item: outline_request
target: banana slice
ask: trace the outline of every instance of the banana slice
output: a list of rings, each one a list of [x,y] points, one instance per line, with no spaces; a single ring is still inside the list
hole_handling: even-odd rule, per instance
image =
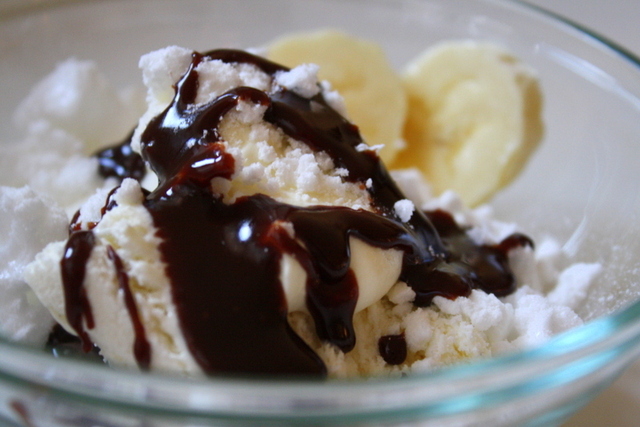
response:
[[[384,145],[379,154],[384,163],[390,163],[404,144],[401,136],[406,114],[406,96],[403,89],[401,79],[391,67],[381,47],[374,43],[358,39],[334,30],[323,30],[316,32],[288,35],[275,41],[269,46],[267,55],[271,60],[291,67],[306,63],[314,63],[320,66],[319,78],[328,81],[344,98],[347,114],[352,122],[358,126],[364,139],[370,146]]]
[[[464,41],[448,41],[430,48],[408,65],[402,78],[409,98],[409,111],[404,136],[408,146],[399,156],[393,167],[418,166],[427,177],[437,194],[448,188],[456,191],[467,204],[473,206],[485,201],[516,177],[540,141],[543,133],[543,125],[541,117],[542,97],[534,72],[502,48],[486,42]]]

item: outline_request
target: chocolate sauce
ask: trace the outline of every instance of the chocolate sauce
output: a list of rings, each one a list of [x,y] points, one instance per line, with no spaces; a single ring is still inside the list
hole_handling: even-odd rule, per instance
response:
[[[196,66],[205,59],[253,64],[269,75],[288,69],[243,51],[217,50],[205,54],[193,53],[191,66],[176,85],[174,101],[159,115],[151,120],[141,137],[142,156],[159,177],[159,186],[144,199],[162,241],[160,247],[180,325],[190,352],[204,371],[210,374],[231,373],[326,375],[326,368],[318,356],[292,331],[287,320],[288,309],[279,276],[282,255],[294,256],[307,273],[306,301],[319,337],[347,352],[356,345],[352,319],[359,292],[357,281],[350,267],[350,236],[376,247],[401,249],[404,253],[401,278],[417,292],[416,305],[427,305],[436,294],[454,298],[478,288],[501,295],[513,291],[514,281],[505,260],[508,247],[523,244],[516,238],[494,248],[479,247],[466,237],[465,232],[438,212],[430,214],[436,225],[423,212],[415,211],[408,223],[401,222],[394,212],[394,203],[405,198],[374,153],[355,149],[363,142],[357,128],[332,109],[320,94],[308,99],[284,89],[269,94],[250,87],[236,87],[204,105],[195,105],[199,82]],[[281,129],[285,134],[308,145],[312,150],[326,152],[337,166],[349,171],[343,179],[368,189],[375,212],[323,206],[301,208],[282,203],[262,194],[239,198],[232,206],[222,202],[222,195],[213,193],[209,182],[214,178],[231,179],[236,167],[234,158],[226,151],[218,128],[223,116],[241,101],[265,106],[264,120]],[[402,363],[400,338],[383,338],[381,348],[392,363]],[[69,293],[83,291],[75,282],[71,283]],[[290,235],[283,223],[293,225],[295,238]]]
[[[533,246],[533,242],[527,237],[520,234],[511,235],[497,245],[477,245],[468,235],[465,230],[457,225],[451,214],[441,210],[427,212],[428,217],[434,225],[442,240],[448,254],[446,260],[438,260],[428,267],[429,272],[425,272],[420,265],[406,269],[403,276],[411,285],[416,294],[414,305],[419,306],[428,306],[436,295],[452,299],[461,296],[468,296],[472,289],[480,289],[486,292],[501,296],[507,295],[515,290],[515,280],[508,264],[508,251],[520,246]]]
[[[379,339],[378,344],[379,353],[388,365],[399,365],[405,362],[407,355],[407,345],[404,334],[398,334],[396,335],[389,335],[383,336]]]
[[[82,350],[87,353],[96,349],[84,328],[83,319],[87,320],[87,328],[92,329],[94,325],[92,310],[90,302],[87,297],[84,285],[86,265],[93,249],[95,242],[95,236],[91,230],[96,226],[96,222],[85,223],[89,229],[82,231],[82,225],[79,220],[81,211],[77,211],[69,225],[69,238],[63,259],[61,261],[62,278],[65,295],[65,307],[67,319],[72,327],[77,333],[82,345]],[[151,347],[146,337],[146,332],[139,315],[136,303],[129,284],[129,278],[121,259],[113,247],[108,244],[107,249],[107,255],[113,264],[120,289],[123,293],[125,305],[132,323],[134,334],[133,353],[139,367],[143,370],[149,369],[151,361]],[[59,351],[74,353],[74,341],[68,337],[73,337],[58,325],[58,329],[54,329],[50,335],[48,346],[55,355]],[[101,210],[102,216],[117,206],[115,195],[120,187],[118,186],[110,191]]]
[[[294,256],[307,272],[307,306],[314,319],[318,335],[347,352],[355,345],[352,318],[358,295],[358,287],[350,265],[349,237],[354,236],[376,247],[401,249],[405,252],[402,278],[417,292],[419,305],[428,304],[436,294],[451,297],[468,294],[477,287],[502,295],[513,290],[513,278],[501,257],[488,250],[479,250],[463,238],[464,232],[450,234],[444,243],[428,218],[418,210],[405,225],[395,215],[393,205],[405,197],[391,179],[377,156],[370,151],[360,152],[355,148],[362,143],[358,130],[330,107],[320,94],[308,99],[283,89],[271,94],[247,87],[233,89],[205,105],[194,105],[198,88],[197,66],[204,58],[253,64],[269,74],[288,69],[244,52],[219,49],[205,54],[193,53],[191,66],[176,86],[176,97],[163,113],[152,120],[141,136],[142,154],[159,177],[160,185],[147,199],[146,204],[163,239],[161,247],[183,331],[191,351],[206,372],[324,373],[322,363],[292,332],[286,320],[287,309],[279,280],[279,262],[284,253]],[[346,181],[364,184],[370,179],[368,189],[377,213],[332,207],[299,208],[281,203],[263,195],[246,196],[230,206],[220,202],[221,196],[210,192],[209,181],[217,177],[230,179],[234,171],[234,162],[221,143],[218,127],[223,116],[241,101],[265,106],[264,120],[275,125],[289,136],[305,143],[313,150],[326,152],[337,166],[348,170]],[[279,225],[283,221],[294,225],[296,241]]]
[[[139,181],[144,178],[146,171],[145,164],[141,156],[132,150],[130,144],[133,133],[132,131],[126,139],[119,143],[99,151],[94,156],[98,159],[99,165],[98,172],[103,178],[114,177],[121,181],[125,178],[132,178]]]
[[[226,206],[196,186],[183,184],[175,187],[171,198],[149,199],[147,205],[163,240],[160,249],[167,264],[167,274],[171,278],[173,298],[186,341],[194,357],[206,373],[234,373],[325,374],[325,367],[321,361],[290,328],[287,322],[287,307],[283,292],[277,281],[281,251],[269,241],[278,239],[272,235],[283,237],[284,232],[273,226],[272,200],[264,196],[256,196],[239,200],[234,205]]]
[[[84,325],[90,330],[95,326],[90,302],[87,297],[84,281],[87,263],[95,243],[95,238],[92,231],[76,231],[71,234],[67,242],[63,257],[60,263],[62,279],[64,285],[65,303],[65,315],[70,326],[74,329],[81,340],[85,352],[91,351],[93,344],[86,331]]]
[[[151,363],[151,347],[146,337],[145,328],[141,321],[135,300],[130,287],[128,274],[126,272],[121,259],[110,244],[107,248],[107,254],[110,260],[113,262],[120,290],[123,292],[125,305],[132,323],[134,332],[134,337],[133,352],[137,363],[141,370],[148,370]]]
[[[61,325],[56,323],[49,334],[45,349],[55,357],[60,358],[74,357],[83,359],[84,360],[93,360],[97,362],[105,363],[99,353],[99,349],[97,346],[93,346],[88,354],[83,351],[81,340],[75,335],[73,335],[66,331]]]
[[[71,235],[72,233],[76,231],[80,231],[82,229],[82,225],[79,220],[80,216],[80,209],[78,209],[73,216],[69,224],[68,229],[68,234]]]
[[[68,231],[69,235],[77,231],[81,231],[84,225],[89,231],[96,227],[99,222],[89,221],[80,221],[80,209],[78,209],[73,216],[70,222],[68,227]],[[101,209],[101,218],[107,212],[117,206],[117,202],[116,202],[114,197],[116,192],[119,190],[120,186],[116,186],[108,194],[104,205]]]

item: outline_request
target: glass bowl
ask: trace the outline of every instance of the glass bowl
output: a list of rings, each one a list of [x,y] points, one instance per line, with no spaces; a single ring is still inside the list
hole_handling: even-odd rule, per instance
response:
[[[121,371],[78,361],[57,359],[5,340],[0,341],[0,422],[30,426],[386,425],[553,425],[561,422],[614,380],[640,353],[640,303],[633,303],[640,293],[640,168],[636,167],[640,154],[640,62],[633,56],[582,29],[520,3],[494,0],[284,0],[255,2],[234,0],[34,1],[0,1],[0,123],[3,141],[15,137],[10,122],[12,112],[34,83],[51,71],[57,62],[70,56],[95,60],[114,83],[122,86],[140,81],[136,61],[141,54],[173,43],[204,51],[216,47],[255,47],[283,33],[325,27],[339,28],[380,43],[397,69],[432,43],[445,39],[473,38],[501,43],[538,70],[545,97],[546,140],[521,176],[493,200],[497,217],[522,223],[534,238],[549,234],[556,236],[577,261],[601,262],[605,270],[579,313],[590,322],[532,350],[402,378],[317,381],[261,381],[248,379],[214,378],[199,381]]]

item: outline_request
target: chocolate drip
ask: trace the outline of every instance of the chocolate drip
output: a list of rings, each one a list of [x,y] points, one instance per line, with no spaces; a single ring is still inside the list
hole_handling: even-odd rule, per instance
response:
[[[90,230],[83,231],[79,219],[81,211],[77,211],[71,221],[69,228],[70,235],[61,263],[62,279],[65,296],[65,303],[66,315],[69,323],[78,335],[82,344],[82,349],[86,354],[95,348],[83,326],[82,319],[86,320],[87,328],[91,329],[95,326],[90,302],[87,297],[84,282],[87,264],[95,243],[95,236],[91,230],[99,223],[95,222],[85,223]],[[133,353],[139,367],[143,370],[149,369],[151,361],[151,347],[146,337],[145,329],[140,318],[135,300],[129,284],[129,278],[121,259],[113,247],[108,244],[107,248],[107,255],[113,264],[120,289],[123,293],[125,305],[132,323],[134,334]],[[58,348],[67,353],[73,353],[74,341],[65,335],[63,328],[59,327],[50,334],[48,345],[55,354]],[[115,195],[120,188],[119,186],[112,189],[107,196],[104,206],[100,210],[102,216],[117,206]]]
[[[133,133],[132,131],[126,139],[119,143],[99,151],[94,156],[98,159],[99,165],[98,172],[103,178],[114,177],[121,181],[125,178],[132,178],[139,181],[144,178],[146,171],[145,164],[141,156],[132,150],[130,144]]]
[[[380,338],[378,342],[378,348],[380,354],[387,364],[394,365],[399,365],[405,362],[407,355],[407,343],[404,334],[398,334],[396,335],[387,335]]]
[[[477,245],[457,223],[449,213],[441,210],[427,212],[428,217],[434,225],[440,236],[448,252],[447,260],[439,260],[432,265],[428,266],[429,272],[423,271],[423,266],[419,265],[411,268],[406,268],[403,275],[411,284],[417,296],[413,303],[417,306],[428,306],[436,295],[452,299],[461,296],[468,296],[473,289],[480,289],[486,292],[501,296],[507,295],[515,290],[515,280],[508,264],[508,251],[517,247],[529,245],[533,246],[532,241],[527,237],[520,234],[511,235],[497,245]]]
[[[77,231],[80,231],[82,226],[79,220],[80,216],[80,209],[78,209],[73,216],[70,222],[67,230],[69,235]]]
[[[185,339],[194,357],[206,373],[234,373],[325,374],[325,367],[321,361],[290,328],[287,321],[287,307],[283,292],[278,282],[280,253],[276,243],[283,233],[275,224],[271,206],[275,202],[261,195],[243,199],[227,207],[197,187],[186,183],[173,188],[172,199],[157,198],[148,200],[147,205],[163,239],[160,249],[167,263],[167,274],[171,278],[173,299],[176,305]]]
[[[95,326],[90,302],[87,297],[84,281],[87,263],[95,243],[95,237],[91,231],[78,231],[71,234],[66,245],[63,257],[60,263],[65,296],[65,312],[67,320],[80,338],[85,352],[92,350],[93,344],[86,331],[82,321],[86,322],[86,328],[91,329]]]
[[[99,353],[99,348],[94,345],[91,349],[89,354],[83,351],[81,339],[67,332],[60,324],[56,324],[52,329],[48,337],[45,349],[55,357],[65,358],[68,357],[74,357],[81,358],[84,360],[90,360],[101,363],[105,363]]]
[[[416,248],[413,234],[393,220],[367,211],[356,211],[348,208],[336,207],[323,207],[297,208],[289,206],[283,220],[293,223],[296,237],[304,244],[282,249],[294,256],[307,272],[307,307],[314,317],[317,332],[320,338],[331,342],[346,352],[350,351],[355,344],[355,335],[353,331],[352,318],[358,296],[358,287],[353,272],[350,268],[350,252],[349,238],[354,237],[374,246],[386,249],[396,248],[411,252]]]
[[[107,254],[110,260],[113,262],[120,290],[123,292],[125,305],[129,314],[132,324],[134,332],[134,336],[133,353],[139,367],[143,370],[148,370],[151,363],[151,347],[146,337],[145,328],[141,321],[137,306],[132,292],[130,287],[128,274],[126,272],[122,260],[110,244],[107,248]]]
[[[494,247],[494,249],[506,255],[510,250],[515,249],[521,247],[529,246],[530,248],[534,248],[534,242],[527,236],[523,234],[519,233],[515,233],[502,240],[499,244]]]

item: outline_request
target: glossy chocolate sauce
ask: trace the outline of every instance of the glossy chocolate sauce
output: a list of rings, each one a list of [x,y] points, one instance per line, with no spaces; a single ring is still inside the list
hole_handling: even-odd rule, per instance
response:
[[[81,358],[84,360],[92,360],[99,363],[104,363],[104,359],[100,356],[98,347],[94,345],[89,353],[84,352],[81,340],[75,335],[73,335],[65,330],[60,324],[55,324],[50,333],[46,344],[45,349],[57,358],[66,358],[70,357]]]
[[[121,259],[113,247],[109,245],[107,248],[107,254],[109,258],[113,263],[120,290],[123,292],[125,305],[132,323],[134,332],[134,336],[133,353],[138,365],[141,370],[148,370],[151,363],[151,347],[146,337],[145,328],[141,321],[134,297],[130,287],[129,278],[125,270],[123,263]]]
[[[114,177],[121,181],[125,178],[132,178],[139,181],[144,178],[146,171],[145,164],[141,156],[132,150],[130,144],[133,133],[132,131],[123,141],[101,150],[94,155],[98,160],[99,165],[98,169],[98,173],[104,178]]]
[[[388,365],[399,365],[405,362],[407,355],[407,343],[404,334],[397,334],[393,335],[386,335],[381,337],[378,342],[379,353]]]
[[[93,329],[94,323],[91,304],[87,297],[84,282],[85,272],[87,263],[95,244],[95,236],[91,230],[98,224],[94,222],[85,223],[89,230],[82,230],[82,225],[79,220],[80,214],[79,209],[71,220],[69,227],[69,238],[61,264],[62,276],[65,293],[65,305],[66,315],[70,325],[79,336],[83,351],[87,353],[96,349],[85,329],[84,318],[87,329]],[[129,314],[134,332],[133,354],[140,369],[148,370],[151,363],[151,347],[146,337],[145,329],[140,317],[134,297],[130,287],[128,275],[120,257],[112,246],[107,245],[107,255],[113,264],[119,288],[123,292],[125,306]],[[48,345],[54,354],[61,352],[74,353],[74,342],[64,335],[62,327],[58,326],[50,335]],[[120,186],[110,191],[101,210],[101,216],[118,205],[114,197]]]
[[[403,276],[417,294],[413,305],[427,307],[435,296],[441,296],[452,299],[461,296],[468,296],[472,289],[479,289],[497,296],[504,296],[515,291],[516,286],[515,279],[508,264],[508,251],[517,247],[526,246],[533,247],[533,241],[520,233],[509,236],[497,245],[477,245],[468,235],[464,229],[459,227],[450,213],[440,210],[425,212],[436,229],[448,254],[446,260],[437,260],[429,266],[430,271],[426,275],[422,265],[412,266],[405,269]]]
[[[90,302],[89,302],[84,285],[84,281],[87,263],[95,243],[95,237],[92,231],[76,231],[71,234],[66,245],[63,257],[60,263],[62,280],[64,285],[65,303],[65,313],[68,323],[76,332],[81,340],[84,352],[90,352],[93,347],[93,344],[85,329],[85,322],[87,329],[91,329],[95,326]]]
[[[145,204],[162,239],[160,247],[180,325],[190,352],[204,371],[210,374],[234,373],[326,375],[326,368],[318,356],[292,331],[287,320],[287,305],[279,278],[282,255],[292,255],[307,272],[306,301],[319,337],[348,352],[356,345],[352,319],[358,296],[358,285],[350,264],[349,237],[356,237],[375,247],[401,249],[404,253],[401,278],[417,292],[416,305],[428,305],[436,294],[452,298],[469,294],[476,287],[501,296],[514,290],[513,277],[505,260],[508,248],[529,243],[515,238],[493,248],[477,247],[451,219],[441,214],[415,211],[407,224],[395,217],[394,203],[405,198],[372,151],[360,152],[355,148],[363,142],[357,129],[329,106],[320,93],[309,100],[283,88],[269,94],[250,87],[238,87],[203,105],[194,105],[200,80],[196,68],[203,59],[253,64],[269,75],[288,69],[242,51],[220,50],[193,54],[191,66],[176,85],[174,99],[164,112],[152,119],[141,137],[142,156],[159,177],[159,187],[146,196]],[[285,134],[329,155],[337,166],[349,171],[343,179],[368,189],[376,212],[358,211],[346,208],[321,206],[302,208],[282,203],[262,194],[243,197],[230,206],[222,202],[222,195],[213,193],[209,184],[213,178],[232,179],[236,164],[222,142],[218,127],[224,115],[241,101],[265,106],[264,120],[280,128]],[[403,362],[401,339],[394,337],[381,339],[380,352],[388,363],[395,364]],[[76,277],[64,282],[70,293],[81,291]],[[294,225],[295,239],[288,232],[284,224]]]

